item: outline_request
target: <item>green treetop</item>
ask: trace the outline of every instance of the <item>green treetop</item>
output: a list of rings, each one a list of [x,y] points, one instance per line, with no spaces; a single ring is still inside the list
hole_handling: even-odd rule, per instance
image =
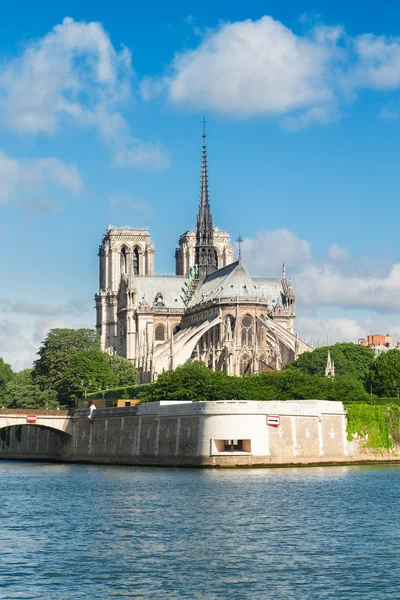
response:
[[[0,360],[0,402],[3,402],[2,401],[7,383],[11,380],[13,376],[13,372],[11,366],[5,362],[1,357]]]
[[[335,364],[335,371],[336,375],[342,375],[348,377],[357,379],[365,384],[368,377],[369,371],[374,361],[375,356],[372,349],[352,343],[338,343],[330,347],[331,356]],[[297,369],[306,374],[324,376],[327,362],[328,351],[328,347],[324,347],[313,350],[314,351],[301,354],[297,360],[286,365],[285,369]]]
[[[375,394],[386,397],[393,397],[397,396],[397,391],[395,387],[400,386],[400,351],[397,349],[393,349],[386,352],[381,353],[375,360],[372,365],[369,376],[369,382]]]
[[[39,357],[34,363],[34,367],[33,376],[42,389],[46,389],[50,388],[57,391],[64,377],[65,372],[73,355],[77,352],[95,349],[100,350],[100,343],[99,338],[95,331],[90,329],[51,329],[38,352]]]
[[[32,369],[26,369],[13,375],[12,379],[8,381],[1,401],[3,406],[10,408],[35,409],[36,408],[50,409],[58,406],[56,394],[52,389],[42,391],[36,382],[32,379]]]

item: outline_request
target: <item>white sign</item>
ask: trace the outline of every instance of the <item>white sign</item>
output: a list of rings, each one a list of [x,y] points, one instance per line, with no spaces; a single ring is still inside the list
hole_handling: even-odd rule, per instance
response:
[[[280,416],[267,415],[266,420],[267,425],[270,426],[279,427],[280,425]]]

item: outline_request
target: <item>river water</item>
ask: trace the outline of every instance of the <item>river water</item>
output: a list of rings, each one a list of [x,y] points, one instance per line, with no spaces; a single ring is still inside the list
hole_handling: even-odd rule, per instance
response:
[[[87,599],[91,600],[129,598],[226,599],[326,599],[377,599],[400,598],[400,467],[392,466],[230,470],[196,470],[0,462],[0,598],[5,599]]]

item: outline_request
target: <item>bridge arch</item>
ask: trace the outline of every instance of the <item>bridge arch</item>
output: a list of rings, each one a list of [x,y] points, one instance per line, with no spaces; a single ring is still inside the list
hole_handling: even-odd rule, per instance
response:
[[[25,427],[34,426],[56,432],[62,435],[70,436],[72,433],[72,412],[68,410],[40,410],[36,411],[32,410],[12,409],[0,409],[0,431],[4,428],[16,426],[20,426]]]

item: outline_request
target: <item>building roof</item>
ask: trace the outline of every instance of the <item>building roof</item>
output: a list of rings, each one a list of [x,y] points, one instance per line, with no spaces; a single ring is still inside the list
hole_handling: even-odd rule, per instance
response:
[[[284,293],[281,279],[277,278],[266,278],[254,277],[253,279],[256,284],[262,288],[264,294],[270,302],[274,302],[278,303],[279,300],[281,300]]]
[[[232,298],[249,299],[254,299],[268,302],[277,301],[281,299],[282,287],[280,280],[268,279],[253,279],[247,272],[240,262],[236,261],[215,271],[207,276],[203,284],[196,292],[190,303],[191,306],[217,299],[219,300]]]
[[[139,304],[143,299],[148,303],[148,307],[152,307],[158,294],[161,293],[163,301],[164,308],[186,308],[183,300],[184,296],[183,288],[186,278],[182,276],[135,276],[134,281],[137,291]]]

